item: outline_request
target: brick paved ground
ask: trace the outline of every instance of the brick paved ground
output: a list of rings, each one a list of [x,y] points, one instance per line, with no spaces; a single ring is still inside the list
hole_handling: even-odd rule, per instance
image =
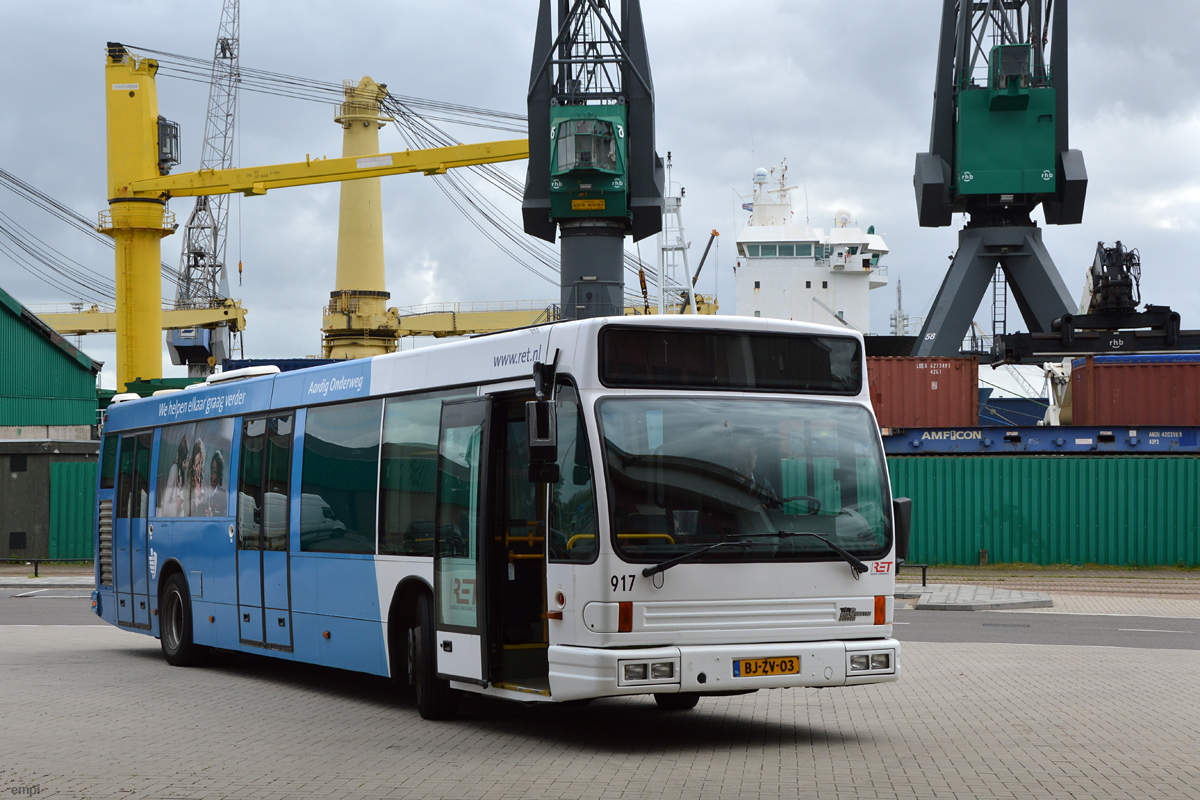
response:
[[[1072,595],[1052,593],[1053,608],[1030,609],[1029,612],[1105,615],[1186,618],[1200,619],[1200,599],[1188,596],[1152,597],[1134,595],[1106,596],[1097,594],[1081,595]]]
[[[1051,646],[906,643],[904,676],[898,684],[806,692],[779,691],[704,700],[695,712],[664,714],[647,700],[600,701],[583,708],[531,708],[489,701],[469,701],[460,720],[447,723],[423,722],[409,704],[392,699],[387,681],[241,656],[201,670],[166,667],[153,639],[104,627],[0,627],[0,795],[37,786],[40,797],[89,798],[542,798],[941,798],[1196,798],[1200,777],[1200,657],[1196,652]]]

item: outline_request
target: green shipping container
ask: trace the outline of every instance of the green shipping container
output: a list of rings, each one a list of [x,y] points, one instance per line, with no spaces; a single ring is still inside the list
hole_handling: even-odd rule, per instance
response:
[[[1030,456],[908,456],[888,458],[894,497],[912,497],[913,511],[910,562],[964,565],[979,564],[980,549],[987,549],[990,563],[1139,565],[1144,566],[1200,565],[1200,457]]]
[[[85,559],[93,557],[93,532],[97,470],[97,463],[78,462],[74,463],[51,463],[50,468],[50,509],[48,555],[50,559]]]

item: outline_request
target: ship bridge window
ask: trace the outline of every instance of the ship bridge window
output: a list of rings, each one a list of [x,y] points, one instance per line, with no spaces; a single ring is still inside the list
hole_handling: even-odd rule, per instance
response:
[[[857,246],[850,246],[848,250],[849,255],[855,255],[858,253],[859,247]]]
[[[809,243],[775,243],[773,244],[753,244],[739,245],[739,252],[748,257],[811,257],[813,253],[813,245]],[[821,257],[821,249],[819,245],[817,255]]]
[[[616,141],[611,123],[599,120],[587,119],[566,120],[559,124],[557,132],[557,171],[561,173],[577,169],[591,169],[616,172],[617,168]]]

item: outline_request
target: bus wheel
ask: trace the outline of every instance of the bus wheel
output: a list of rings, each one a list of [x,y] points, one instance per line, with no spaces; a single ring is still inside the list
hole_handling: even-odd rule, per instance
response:
[[[174,574],[167,580],[160,603],[160,642],[165,659],[171,666],[191,666],[200,664],[207,648],[197,645],[193,641],[193,624],[189,593],[185,579],[181,574]]]
[[[436,678],[435,624],[432,603],[429,594],[422,594],[417,601],[417,625],[410,630],[409,664],[410,682],[414,689],[418,711],[423,718],[431,720],[448,719],[454,715],[457,705],[457,693],[449,687],[449,682]]]
[[[659,708],[663,710],[681,711],[693,709],[697,705],[699,697],[699,693],[684,692],[679,693],[667,694],[663,693],[655,694],[654,698]]]

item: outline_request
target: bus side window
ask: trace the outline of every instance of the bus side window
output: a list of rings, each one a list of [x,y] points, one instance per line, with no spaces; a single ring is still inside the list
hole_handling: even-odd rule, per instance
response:
[[[558,426],[559,482],[551,486],[550,534],[548,548],[550,559],[556,561],[589,562],[595,558],[598,548],[596,509],[591,464],[588,454],[587,439],[577,393],[570,384],[561,384],[558,389],[556,410]]]
[[[380,399],[313,408],[308,411],[303,439],[302,488],[300,522],[300,548],[308,552],[376,553],[376,523],[381,419],[383,404]]]
[[[260,531],[262,523],[263,492],[261,486],[266,420],[262,418],[244,420],[240,448],[237,513],[238,547],[243,550],[260,550]]]
[[[149,509],[150,467],[152,458],[153,440],[154,435],[152,431],[145,431],[137,435],[137,449],[135,469],[135,493],[132,516],[139,518],[147,518]]]
[[[117,462],[117,452],[118,436],[114,434],[109,434],[103,437],[103,453],[101,461],[100,484],[100,490],[113,489],[115,485]]]
[[[133,482],[135,447],[135,436],[121,436],[121,442],[117,483],[117,496],[116,517],[121,518],[131,518],[130,500],[133,488]]]
[[[384,414],[379,496],[379,534],[378,553],[386,555],[433,556],[435,485],[438,462],[438,444],[441,410],[444,400],[474,396],[476,392],[472,389],[391,398],[387,399]]]
[[[267,430],[266,459],[263,489],[262,539],[263,549],[271,551],[287,551],[289,525],[288,508],[293,422],[292,414],[270,418]]]

